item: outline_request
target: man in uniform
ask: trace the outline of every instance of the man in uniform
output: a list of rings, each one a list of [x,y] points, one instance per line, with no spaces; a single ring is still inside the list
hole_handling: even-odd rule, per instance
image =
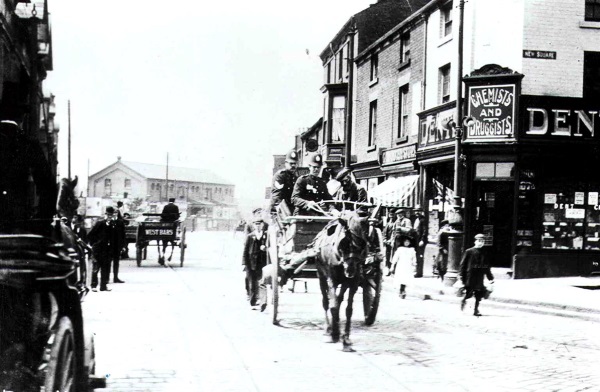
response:
[[[329,194],[326,183],[323,179],[319,177],[319,172],[322,166],[322,155],[314,153],[308,158],[309,173],[298,178],[294,186],[292,197],[292,201],[295,207],[294,211],[294,215],[322,216],[318,203],[325,200],[332,200],[332,196]],[[329,205],[326,209],[334,209],[333,205]]]
[[[332,197],[336,200],[339,200],[364,203],[367,203],[367,193],[365,189],[355,183],[351,175],[351,170],[347,168],[343,168],[337,175],[335,179],[342,184]],[[358,206],[352,203],[340,203],[339,208],[343,210],[360,210],[358,211],[366,210],[366,206]]]
[[[284,164],[285,168],[278,171],[274,174],[271,192],[271,214],[276,213],[276,207],[283,201],[287,202],[287,208],[292,208],[292,194],[297,177],[296,169],[298,157],[296,150],[292,150],[287,153]]]

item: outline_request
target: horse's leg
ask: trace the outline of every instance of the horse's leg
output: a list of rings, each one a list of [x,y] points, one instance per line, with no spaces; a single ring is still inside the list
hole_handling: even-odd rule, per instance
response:
[[[351,325],[351,321],[353,313],[353,300],[358,288],[358,281],[355,282],[352,282],[350,288],[347,302],[346,313],[346,319],[345,330],[344,334],[342,338],[344,349],[343,347],[343,351],[347,352],[351,352],[355,351],[351,348],[352,342],[350,339]]]
[[[169,255],[168,261],[171,261],[172,258],[175,245],[175,242],[174,241],[170,241],[171,245],[171,249],[170,256]]]
[[[324,310],[326,323],[325,334],[328,335],[331,333],[331,322],[329,316],[329,294],[327,282],[326,278],[319,276],[319,283],[322,295],[322,305]]]
[[[164,252],[161,253],[161,240],[157,240],[157,247],[159,258],[158,262],[160,265],[164,265]]]
[[[331,315],[331,341],[335,343],[339,341],[340,335],[340,329],[339,320],[340,322],[339,313],[340,305],[337,299],[336,292],[336,288],[333,282],[332,278],[328,278],[327,281],[329,296],[330,305],[329,308]]]

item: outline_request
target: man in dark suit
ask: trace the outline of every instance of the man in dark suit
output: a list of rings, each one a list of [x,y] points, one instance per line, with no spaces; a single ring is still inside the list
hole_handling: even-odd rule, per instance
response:
[[[114,208],[109,206],[106,210],[104,219],[100,220],[96,223],[88,234],[88,238],[92,248],[92,252],[97,264],[92,275],[92,290],[95,291],[98,284],[97,272],[100,271],[100,291],[111,291],[108,285],[111,263],[115,254],[118,256],[121,245],[119,228],[117,226],[117,220]]]
[[[266,250],[266,246],[267,234],[264,230],[264,223],[262,218],[255,218],[254,223],[254,231],[247,235],[244,246],[243,257],[242,262],[245,270],[249,288],[250,304],[252,307],[256,306],[259,300],[259,282],[262,277],[262,269],[266,264],[267,259]]]
[[[162,211],[161,214],[161,221],[166,222],[174,222],[178,220],[180,215],[180,212],[178,207],[175,203],[174,205],[175,199],[176,198],[170,198],[168,204],[164,206]]]

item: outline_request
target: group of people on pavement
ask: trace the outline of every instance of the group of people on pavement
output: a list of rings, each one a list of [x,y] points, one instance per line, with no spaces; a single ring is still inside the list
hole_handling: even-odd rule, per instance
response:
[[[308,157],[308,174],[298,177],[296,172],[298,159],[297,151],[292,150],[285,157],[284,168],[276,172],[273,178],[270,210],[271,216],[291,213],[304,216],[318,216],[327,213],[337,217],[341,210],[355,210],[364,217],[368,214],[367,204],[367,192],[353,180],[350,169],[344,168],[335,175],[336,184],[332,187],[320,174],[323,163],[321,154],[313,154]],[[413,209],[402,207],[390,210],[390,216],[395,217],[388,222],[383,229],[383,241],[385,249],[380,249],[375,228],[380,226],[380,220],[373,218],[369,219],[369,245],[373,254],[381,253],[381,260],[386,259],[384,271],[387,276],[393,275],[392,282],[400,297],[405,299],[407,287],[413,278],[422,277],[427,233],[423,209],[418,205]],[[245,241],[242,262],[246,275],[246,290],[251,307],[263,311],[266,307],[266,284],[270,284],[272,264],[267,265],[267,236],[268,224],[262,210],[257,208],[254,212],[253,225],[249,227]],[[485,294],[484,277],[493,282],[493,277],[483,244],[483,234],[478,234],[475,239],[475,246],[464,253],[460,268],[460,278],[465,286],[465,295],[461,303],[461,310],[465,307],[466,300],[474,296],[476,301],[474,314],[479,315],[479,303]],[[434,268],[442,281],[447,270],[448,258],[448,234],[452,229],[447,220],[442,222],[438,235],[438,254]],[[284,283],[296,266],[291,263],[280,267],[278,274]]]
[[[91,284],[92,291],[98,291],[98,285],[100,291],[111,291],[109,284],[112,268],[113,283],[126,283],[119,276],[120,260],[126,252],[127,244],[125,234],[125,227],[128,223],[127,218],[129,214],[124,211],[123,202],[118,201],[116,208],[108,205],[105,209],[104,217],[95,223],[89,232],[86,231],[82,215],[75,215],[71,222],[72,230],[83,242],[91,247],[91,253],[93,258]],[[168,203],[163,209],[161,216],[161,221],[174,222],[179,218],[179,209],[174,198],[170,198]],[[98,272],[101,276],[98,281]]]

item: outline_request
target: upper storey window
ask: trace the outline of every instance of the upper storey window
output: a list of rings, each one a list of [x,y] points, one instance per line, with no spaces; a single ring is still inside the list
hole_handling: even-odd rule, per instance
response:
[[[441,13],[441,38],[448,36],[452,33],[452,2],[447,3],[440,9]]]
[[[600,21],[600,0],[586,0],[585,3],[585,21]]]
[[[410,32],[407,32],[401,35],[401,44],[400,63],[403,64],[408,63],[410,60]]]
[[[371,58],[370,78],[371,81],[376,81],[378,78],[378,56],[377,54],[373,54]]]
[[[450,64],[447,64],[439,69],[439,87],[440,103],[445,103],[450,101]]]

